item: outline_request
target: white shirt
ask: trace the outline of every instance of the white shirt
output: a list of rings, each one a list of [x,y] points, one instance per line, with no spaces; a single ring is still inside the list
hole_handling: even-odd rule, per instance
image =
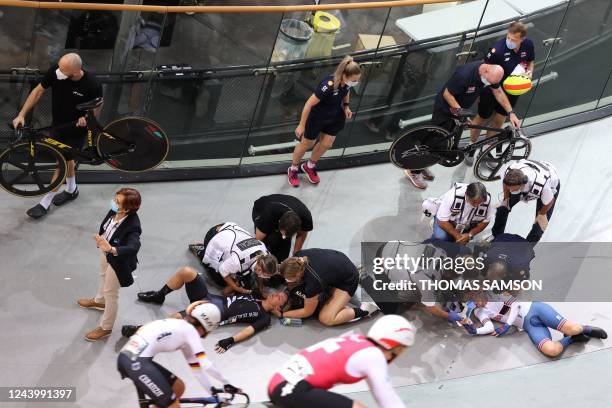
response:
[[[484,219],[476,221],[473,220],[477,213],[478,208],[471,205],[467,199],[464,200],[463,209],[462,211],[452,211],[453,204],[455,201],[455,195],[456,189],[454,186],[440,198],[440,204],[435,217],[440,221],[454,222],[457,225],[461,224],[465,226],[469,226],[475,223],[483,222],[487,223],[491,221],[493,217],[493,206],[490,201]],[[465,198],[465,191],[467,187],[463,186],[456,191]]]
[[[219,228],[219,232],[211,239],[206,248],[202,261],[211,267],[225,277],[235,274],[248,274],[256,261],[256,256],[251,256],[258,251],[264,254],[269,253],[262,242],[257,240],[248,232],[233,222],[226,222]]]
[[[115,216],[112,216],[107,220],[102,237],[108,241],[110,242],[110,240],[115,232],[121,224],[127,217],[127,216],[122,218],[118,221],[115,221]]]
[[[508,169],[519,169],[527,176],[528,182],[521,188],[521,201],[526,202],[539,198],[540,198],[543,204],[547,205],[553,200],[560,182],[556,169],[549,162],[540,161],[547,166],[550,171],[544,171],[542,175],[542,169],[538,178],[538,171],[526,164],[533,162],[527,159],[522,159],[509,162],[502,166],[498,174],[503,178]],[[545,180],[544,176],[548,176],[551,177],[547,180],[538,198],[528,194],[532,189],[536,181],[541,183]]]

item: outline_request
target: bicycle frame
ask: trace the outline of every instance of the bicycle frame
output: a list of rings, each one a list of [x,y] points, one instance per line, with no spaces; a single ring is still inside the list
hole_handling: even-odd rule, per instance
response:
[[[105,160],[120,156],[128,152],[131,144],[115,136],[107,134],[105,135],[126,145],[126,152],[122,151],[116,154],[100,156],[96,150],[85,152],[84,150],[75,148],[59,141],[50,136],[40,135],[43,131],[60,129],[73,124],[72,122],[53,128],[49,127],[36,130],[32,130],[34,134],[29,133],[27,139],[31,145],[30,150],[33,151],[34,147],[34,142],[38,140],[51,146],[62,152],[66,152],[81,159],[80,161],[87,164],[100,164]],[[87,148],[93,148],[97,145],[97,140],[103,132],[103,128],[93,113],[93,109],[86,112],[87,130]]]

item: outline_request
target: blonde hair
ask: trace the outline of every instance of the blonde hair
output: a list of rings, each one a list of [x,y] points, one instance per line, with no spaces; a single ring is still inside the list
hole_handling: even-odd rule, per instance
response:
[[[286,279],[291,280],[299,280],[303,274],[305,269],[308,264],[308,257],[291,257],[283,261],[280,266],[280,272],[282,276]]]
[[[337,90],[340,85],[343,75],[345,75],[348,77],[355,75],[361,74],[361,69],[358,63],[354,61],[352,57],[347,55],[344,58],[336,68],[334,75],[334,90]]]

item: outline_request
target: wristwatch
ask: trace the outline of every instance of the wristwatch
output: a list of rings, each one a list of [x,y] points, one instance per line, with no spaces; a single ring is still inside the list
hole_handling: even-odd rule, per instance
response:
[[[468,234],[470,240],[473,239],[473,235],[470,231]]]
[[[347,107],[351,105],[350,104],[345,102],[344,104],[343,102],[343,107]]]
[[[508,117],[509,115],[514,114],[514,111],[512,110],[508,112],[507,113]]]

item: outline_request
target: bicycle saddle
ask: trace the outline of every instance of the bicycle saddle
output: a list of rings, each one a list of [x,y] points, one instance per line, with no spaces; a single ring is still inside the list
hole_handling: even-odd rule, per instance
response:
[[[97,108],[102,105],[103,101],[103,97],[99,97],[92,100],[77,105],[76,108],[81,111],[86,111],[91,110]]]
[[[461,118],[467,118],[476,116],[476,113],[470,110],[461,108],[462,109],[451,109],[451,113],[454,117]]]

